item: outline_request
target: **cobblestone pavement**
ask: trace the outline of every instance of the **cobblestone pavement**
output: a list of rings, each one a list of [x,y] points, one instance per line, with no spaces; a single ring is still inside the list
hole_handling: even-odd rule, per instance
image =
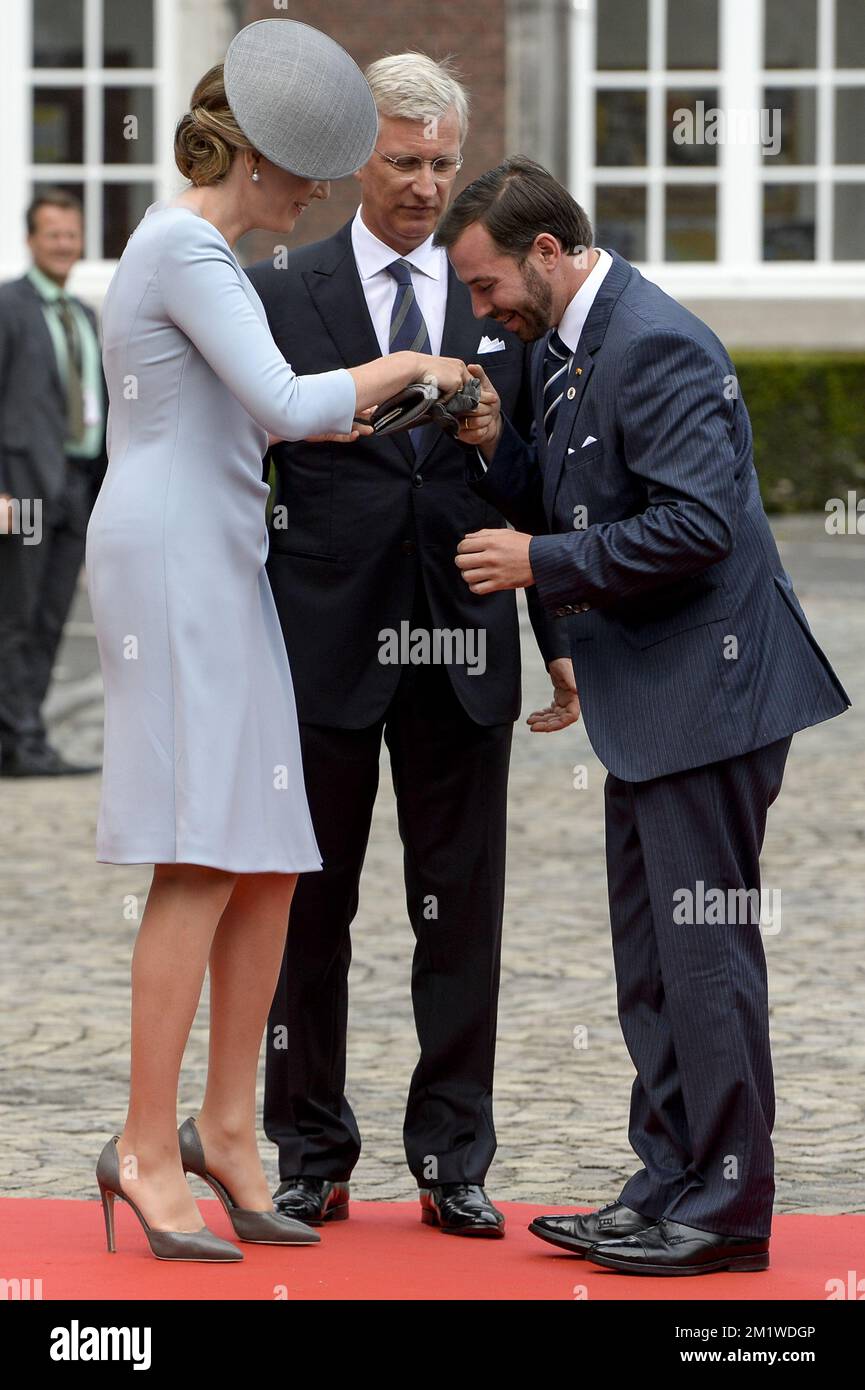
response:
[[[778,1105],[775,1133],[778,1211],[865,1211],[863,1097],[863,922],[865,918],[865,794],[863,790],[865,639],[865,537],[828,537],[821,517],[783,519],[775,530],[813,628],[858,707],[794,738],[782,795],[771,811],[763,861],[764,887],[782,889],[781,930],[766,936]],[[606,901],[602,810],[604,774],[580,727],[552,736],[531,735],[521,720],[514,745],[510,802],[510,855],[498,1048],[496,1111],[499,1146],[488,1183],[498,1198],[585,1203],[614,1199],[635,1162],[625,1136],[632,1068],[618,1028]],[[145,901],[150,869],[96,865],[94,844],[99,778],[0,782],[3,867],[2,1097],[0,1191],[24,1196],[94,1197],[94,1163],[105,1138],[124,1122],[128,1071],[129,964],[136,926],[123,913],[128,894]],[[358,1197],[401,1199],[414,1195],[400,1140],[403,1106],[416,1051],[408,988],[412,940],[402,898],[400,849],[387,773],[377,805],[354,936],[348,1086],[365,1141],[353,1188]],[[84,760],[100,752],[102,711],[97,658],[82,584],[49,701],[55,743],[68,756]],[[206,1062],[206,990],[183,1065],[179,1115],[195,1108],[202,1097]],[[548,699],[546,678],[526,629],[523,717]],[[275,1150],[261,1137],[267,1170],[276,1179]],[[587,767],[588,785],[575,790],[574,767]],[[587,1047],[575,1047],[575,1028],[587,1029]]]

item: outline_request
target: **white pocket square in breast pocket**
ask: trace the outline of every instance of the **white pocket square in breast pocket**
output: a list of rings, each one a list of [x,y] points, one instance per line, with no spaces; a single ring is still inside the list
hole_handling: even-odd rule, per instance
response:
[[[506,344],[501,338],[491,339],[484,334],[476,351],[478,355],[485,353],[500,351],[506,349]]]
[[[597,440],[594,436],[588,435],[583,442],[582,448],[584,448],[588,446],[597,442]]]

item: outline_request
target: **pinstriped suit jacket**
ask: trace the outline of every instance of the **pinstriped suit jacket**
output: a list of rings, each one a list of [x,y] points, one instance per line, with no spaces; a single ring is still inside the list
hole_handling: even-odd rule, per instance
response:
[[[566,622],[587,734],[601,762],[622,780],[643,781],[753,750],[841,713],[851,702],[813,636],[778,553],[761,501],[754,465],[750,422],[727,351],[707,326],[612,251],[613,262],[593,303],[577,347],[549,445],[537,428],[529,446],[507,420],[495,456],[486,471],[471,452],[468,480],[519,529],[533,534],[529,556],[543,609]],[[542,419],[542,364],[548,336],[536,343],[532,362],[536,421]]]

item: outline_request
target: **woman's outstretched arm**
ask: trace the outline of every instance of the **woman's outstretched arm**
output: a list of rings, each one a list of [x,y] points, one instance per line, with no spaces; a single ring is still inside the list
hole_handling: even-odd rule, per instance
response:
[[[181,211],[176,219],[170,219],[160,250],[157,272],[166,314],[187,336],[252,417],[273,436],[292,441],[330,432],[350,434],[354,415],[431,373],[446,396],[456,391],[468,375],[465,365],[456,359],[434,358],[427,354],[399,352],[360,366],[298,376],[284,359],[250,299],[223,238],[209,220]]]

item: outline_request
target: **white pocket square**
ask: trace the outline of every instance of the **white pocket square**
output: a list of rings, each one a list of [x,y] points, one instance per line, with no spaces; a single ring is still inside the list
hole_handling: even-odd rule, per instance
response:
[[[484,334],[477,349],[477,354],[506,350],[506,345],[501,338],[491,339]]]
[[[598,441],[594,436],[588,435],[583,442],[583,448]]]

